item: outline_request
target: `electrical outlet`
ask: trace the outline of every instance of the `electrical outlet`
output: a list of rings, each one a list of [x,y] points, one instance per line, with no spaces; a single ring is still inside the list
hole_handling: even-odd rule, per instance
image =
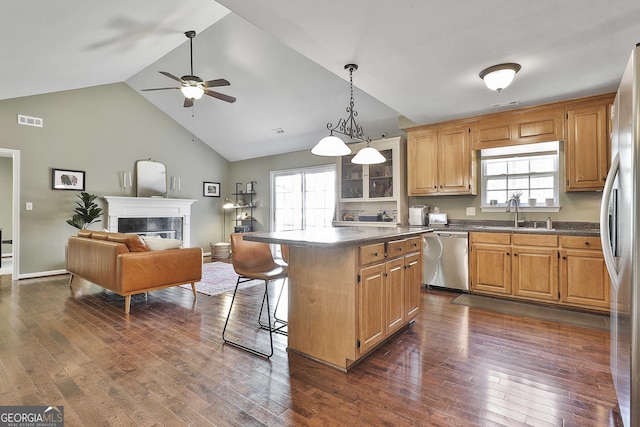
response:
[[[25,209],[29,211],[33,209],[33,205],[32,202],[26,202]]]
[[[466,210],[466,215],[469,216],[474,216],[476,215],[476,211],[475,207],[467,207]]]

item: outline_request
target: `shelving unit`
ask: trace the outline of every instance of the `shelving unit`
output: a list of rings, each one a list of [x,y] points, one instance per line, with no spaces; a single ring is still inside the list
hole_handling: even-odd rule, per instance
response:
[[[234,232],[248,232],[253,231],[253,224],[255,220],[253,215],[253,211],[255,206],[254,196],[256,195],[255,189],[256,181],[250,181],[247,185],[246,191],[242,183],[236,183],[236,188],[234,193],[231,194],[235,197],[235,202],[233,208],[235,210],[234,227]]]
[[[337,213],[338,219],[332,223],[339,226],[392,226],[406,224],[408,220],[408,214],[406,192],[406,181],[404,155],[406,147],[406,141],[401,136],[370,142],[386,159],[385,163],[366,165],[355,164],[350,161],[365,144],[356,144],[351,147],[354,154],[337,158],[338,192]]]

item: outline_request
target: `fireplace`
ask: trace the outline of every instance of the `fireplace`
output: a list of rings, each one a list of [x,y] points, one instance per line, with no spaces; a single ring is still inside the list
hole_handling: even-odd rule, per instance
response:
[[[191,205],[197,200],[144,197],[132,197],[104,196],[107,203],[108,220],[107,229],[114,232],[133,233],[147,235],[159,235],[166,238],[174,238],[182,240],[185,247],[190,247],[190,227]]]

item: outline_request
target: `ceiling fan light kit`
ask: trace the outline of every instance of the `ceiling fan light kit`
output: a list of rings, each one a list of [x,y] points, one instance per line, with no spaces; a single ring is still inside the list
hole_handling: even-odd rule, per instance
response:
[[[349,71],[350,81],[350,102],[346,110],[350,115],[346,118],[340,118],[335,126],[331,123],[327,123],[327,128],[330,132],[330,135],[321,139],[311,150],[312,154],[323,156],[342,156],[350,154],[351,150],[343,140],[332,134],[337,133],[345,136],[353,141],[366,142],[367,146],[361,150],[352,160],[352,163],[363,164],[370,164],[381,163],[387,160],[374,148],[369,146],[371,140],[364,136],[362,127],[356,123],[355,118],[358,114],[354,108],[353,85],[353,72],[359,68],[356,64],[346,64],[343,68]],[[367,151],[361,155],[364,150]]]
[[[189,107],[193,106],[193,101],[199,99],[205,94],[212,97],[231,103],[235,102],[236,98],[208,89],[212,87],[227,86],[231,84],[225,79],[218,79],[206,81],[193,74],[193,39],[196,35],[196,31],[186,31],[185,36],[189,38],[190,48],[190,75],[185,75],[180,78],[170,73],[163,71],[158,72],[180,83],[180,87],[173,87],[146,89],[142,89],[142,91],[152,91],[172,89],[180,89],[185,98],[184,107]]]
[[[511,84],[516,74],[522,67],[516,63],[504,63],[489,67],[480,72],[479,75],[489,89],[499,92]]]

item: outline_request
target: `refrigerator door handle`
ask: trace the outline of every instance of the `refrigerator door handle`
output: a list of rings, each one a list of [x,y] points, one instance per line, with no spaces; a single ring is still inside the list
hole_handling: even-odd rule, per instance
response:
[[[617,271],[610,240],[609,211],[609,206],[611,199],[613,189],[613,185],[617,174],[618,174],[620,161],[618,152],[616,153],[606,179],[603,191],[600,213],[600,236],[605,263],[610,276],[614,283],[618,284],[618,273]]]

